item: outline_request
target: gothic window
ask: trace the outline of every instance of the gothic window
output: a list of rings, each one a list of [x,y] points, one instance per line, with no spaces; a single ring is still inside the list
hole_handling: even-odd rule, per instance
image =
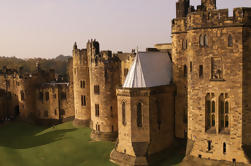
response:
[[[199,45],[202,47],[204,47],[204,36],[202,35],[200,35],[199,40]]]
[[[81,88],[85,88],[85,81],[80,81],[80,86]]]
[[[208,47],[208,39],[207,35],[204,35],[204,46],[207,47]]]
[[[95,104],[95,116],[98,117],[99,117],[99,104]]]
[[[126,123],[126,107],[125,109],[126,105],[124,101],[122,104],[122,123],[125,127]]]
[[[81,95],[81,104],[82,106],[86,106],[86,96]]]
[[[222,80],[223,78],[223,72],[222,61],[220,57],[213,57],[211,60],[211,79],[214,80]]]
[[[229,128],[229,103],[227,99],[227,94],[225,94],[225,97],[223,93],[222,93],[219,97],[219,111],[220,127],[220,131],[222,131]]]
[[[187,67],[188,66],[184,65],[184,76],[186,79],[187,75]]]
[[[50,100],[49,99],[49,92],[46,92],[46,101]]]
[[[142,127],[142,105],[143,104],[139,103],[137,105],[137,125],[138,127]]]
[[[199,68],[199,78],[202,78],[203,76],[203,65],[200,65]]]
[[[229,35],[228,38],[228,47],[233,47],[233,39],[231,35]]]
[[[211,129],[209,128],[215,127],[216,123],[216,112],[215,107],[216,105],[214,99],[214,95],[209,93],[206,95],[205,106],[205,122],[206,130]]]
[[[94,85],[94,94],[100,95],[98,94],[100,94],[100,90],[99,85]]]

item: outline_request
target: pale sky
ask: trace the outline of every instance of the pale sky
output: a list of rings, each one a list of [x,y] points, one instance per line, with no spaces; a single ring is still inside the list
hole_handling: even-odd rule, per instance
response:
[[[70,55],[75,41],[76,41],[81,48],[85,47],[87,40],[93,38],[97,39],[100,43],[101,49],[105,50],[109,49],[115,52],[120,51],[125,51],[129,52],[138,46],[140,50],[145,50],[146,47],[151,47],[157,43],[165,43],[171,41],[171,19],[175,17],[176,13],[175,4],[176,0],[0,0],[0,56],[15,56],[21,58],[41,57],[46,58],[50,58],[58,56],[59,54]],[[232,13],[232,8],[239,7],[251,7],[251,0],[217,0],[217,8],[230,8]],[[196,5],[200,4],[200,0],[191,0],[191,5]]]

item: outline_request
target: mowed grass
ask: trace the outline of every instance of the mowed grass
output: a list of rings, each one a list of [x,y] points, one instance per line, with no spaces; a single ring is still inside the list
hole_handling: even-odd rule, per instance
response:
[[[0,127],[0,166],[116,166],[109,161],[109,156],[115,144],[111,142],[97,142],[91,141],[90,136],[91,129],[87,128],[77,128],[73,127],[72,122],[69,122],[48,128],[24,123],[25,122],[12,122]],[[162,156],[164,160],[158,162],[152,165],[161,166],[178,166],[184,156],[184,148],[179,148],[185,146],[181,146],[168,151]]]
[[[0,166],[111,166],[115,165],[109,161],[109,155],[115,144],[111,142],[92,142],[89,136],[91,131],[87,128],[83,128],[79,129],[73,127],[71,122],[69,122],[62,124],[49,128],[38,126],[31,125],[21,122],[11,122],[11,123],[0,127]]]

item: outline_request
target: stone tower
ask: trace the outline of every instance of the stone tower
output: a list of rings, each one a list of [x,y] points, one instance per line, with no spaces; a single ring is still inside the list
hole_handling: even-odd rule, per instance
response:
[[[187,154],[196,157],[217,160],[222,160],[232,162],[249,163],[249,161],[246,149],[249,149],[251,142],[250,136],[251,130],[250,119],[251,99],[251,81],[250,77],[251,63],[251,59],[249,55],[251,48],[251,21],[250,17],[251,13],[251,8],[238,8],[234,9],[233,17],[228,17],[228,9],[216,10],[216,1],[202,1],[202,7],[196,11],[188,14],[186,18],[177,18],[173,20],[172,28],[173,42],[173,56],[176,76],[177,86],[181,85],[177,75],[183,76],[187,86],[188,120],[188,135],[187,133],[188,143]],[[179,96],[179,87],[176,95]]]
[[[78,126],[82,126],[84,127],[89,126],[90,121],[91,117],[90,108],[91,104],[90,99],[90,89],[89,68],[88,63],[87,50],[85,49],[78,49],[77,45],[75,42],[73,49],[73,80],[74,98],[75,112],[75,116],[74,125]]]
[[[99,52],[99,44],[96,40],[92,40],[87,43],[87,53],[89,61],[90,88],[91,106],[91,127],[92,129],[91,138],[95,140],[110,140],[114,141],[117,137],[118,126],[117,117],[117,108],[116,89],[120,84],[120,61],[118,57],[113,55],[111,51],[105,51]]]
[[[216,0],[202,0],[201,3],[203,9],[206,10],[215,10],[216,8]]]
[[[176,4],[176,17],[178,18],[182,17],[186,17],[186,15],[187,15],[190,3],[190,0],[179,0]]]

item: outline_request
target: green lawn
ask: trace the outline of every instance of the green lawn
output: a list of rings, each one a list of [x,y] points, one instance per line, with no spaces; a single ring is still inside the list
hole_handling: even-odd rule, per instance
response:
[[[11,123],[0,127],[0,166],[115,166],[109,160],[109,155],[115,143],[107,142],[92,142],[89,137],[90,133],[90,129],[86,128],[77,129],[72,126],[72,121],[49,128],[31,125],[21,122],[11,122]],[[176,155],[175,153],[171,152],[168,158],[163,162],[153,165],[168,166],[175,165],[181,161],[183,155]]]

